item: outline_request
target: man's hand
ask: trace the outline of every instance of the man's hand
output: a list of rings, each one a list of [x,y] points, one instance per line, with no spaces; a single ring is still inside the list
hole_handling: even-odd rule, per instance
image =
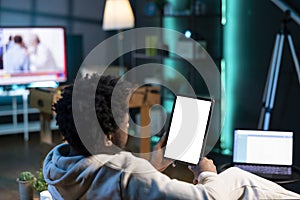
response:
[[[163,135],[158,143],[154,146],[153,151],[151,154],[151,157],[150,162],[157,170],[161,172],[165,170],[173,161],[174,160],[164,158],[164,152],[162,148],[162,146],[166,141],[166,135]]]
[[[193,172],[194,176],[193,183],[196,184],[198,183],[198,177],[202,171],[203,173],[204,171],[217,173],[216,167],[211,159],[206,159],[208,158],[204,157],[198,162],[198,164],[194,166],[188,166],[189,170],[191,170]]]

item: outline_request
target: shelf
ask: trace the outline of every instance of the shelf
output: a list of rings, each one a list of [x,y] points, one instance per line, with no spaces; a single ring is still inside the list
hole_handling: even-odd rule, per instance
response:
[[[198,18],[221,18],[221,14],[216,14],[212,13],[206,14],[198,14],[200,15],[192,14],[187,14],[181,13],[183,14],[177,13],[179,14],[174,13],[176,14],[165,14],[161,16],[159,15],[147,16],[149,15],[144,15],[144,17],[149,18],[158,18],[158,19],[162,17],[163,18],[169,17],[180,18],[189,18],[193,17]]]
[[[13,109],[12,106],[8,106],[4,105],[6,106],[0,106],[0,116],[5,116],[12,115],[14,111],[11,109]],[[35,108],[28,108],[28,112],[26,113],[31,114],[39,113],[39,110]],[[18,114],[23,114],[23,107],[22,105],[18,105],[16,110],[15,113]]]
[[[222,17],[218,14],[204,14],[198,15],[190,14],[186,15],[188,14],[166,14],[168,15],[163,15],[164,19],[165,17],[184,18],[192,18],[190,17],[199,18],[220,18]]]
[[[147,59],[160,60],[164,58],[165,56],[158,55],[154,56],[149,56],[143,53],[133,53],[133,56],[134,58]]]
[[[179,56],[173,55],[173,54],[169,56],[155,55],[157,56],[149,56],[143,53],[133,53],[133,57],[137,59],[144,59],[159,60],[166,59],[181,60],[186,61],[184,60],[191,61],[200,61],[205,59],[186,59]],[[215,61],[219,61],[222,59],[220,58],[211,58]]]
[[[29,114],[38,114],[41,112],[35,108],[29,107],[28,102],[29,90],[14,90],[10,91],[0,91],[0,97],[4,96],[5,97],[12,97],[12,105],[6,105],[0,106],[0,117],[5,118],[12,118],[11,122],[6,122],[2,121],[0,124],[0,135],[7,135],[11,134],[24,133],[24,140],[27,141],[29,140],[29,132],[40,131],[42,135],[41,136],[45,135],[43,130],[46,126],[47,129],[53,130],[57,129],[56,121],[50,118],[48,124],[42,123],[41,124],[40,120],[34,121],[29,121]],[[22,96],[22,104],[18,104],[17,99],[18,96]],[[18,120],[18,115],[23,116],[22,120]],[[46,135],[46,139],[51,138]]]
[[[0,126],[0,135],[6,135],[19,133],[23,133],[24,131],[24,125],[23,123],[19,123],[16,125],[8,124],[4,124]],[[34,121],[36,122],[29,122],[28,125],[28,131],[31,132],[35,132],[40,131],[40,122],[38,121]],[[51,124],[51,130],[57,130],[58,128],[54,119],[53,121],[52,119]]]
[[[222,1],[212,0],[207,0],[201,1],[201,5],[197,4],[195,0],[189,2],[189,6],[181,6],[184,1],[180,0],[173,0],[171,6],[157,12],[152,16],[136,17],[136,28],[145,27],[159,27],[173,30],[179,33],[184,33],[185,30],[190,30],[192,35],[193,41],[206,41],[207,45],[205,49],[209,56],[205,54],[194,46],[189,46],[184,43],[181,49],[178,45],[182,45],[177,42],[185,36],[183,35],[180,36],[162,33],[149,33],[149,36],[158,34],[159,43],[146,45],[146,38],[137,36],[136,41],[145,41],[145,46],[152,47],[157,49],[158,45],[166,45],[172,51],[164,52],[158,50],[153,56],[147,55],[145,49],[139,49],[131,52],[131,68],[151,63],[165,65],[174,69],[177,73],[185,78],[199,96],[208,96],[209,92],[205,80],[197,70],[198,66],[205,70],[210,70],[209,66],[215,65],[221,72],[221,63],[223,56],[223,26],[221,22],[222,16]],[[166,70],[162,69],[160,74],[158,74],[156,68],[149,65],[148,70],[139,74],[132,74],[131,79],[137,82],[145,82],[145,77],[150,80],[157,79],[174,81],[175,84],[178,84],[181,93],[190,92],[184,85],[179,82],[182,80],[177,80],[177,74],[170,73]],[[168,96],[168,90],[163,90],[161,96],[162,105],[169,109],[173,98]],[[141,16],[142,10],[136,10],[137,16]],[[174,54],[174,50],[184,57]],[[221,99],[216,99],[218,104]],[[152,82],[147,80],[147,84]]]

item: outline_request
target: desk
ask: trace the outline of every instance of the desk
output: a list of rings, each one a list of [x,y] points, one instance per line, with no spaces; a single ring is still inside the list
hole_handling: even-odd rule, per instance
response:
[[[289,184],[299,182],[300,180],[300,168],[296,167],[292,167],[292,176],[288,179],[277,179],[265,178],[267,179],[281,185],[285,184]],[[227,163],[225,164],[224,164],[220,166],[220,170],[223,171],[233,166],[232,163]]]

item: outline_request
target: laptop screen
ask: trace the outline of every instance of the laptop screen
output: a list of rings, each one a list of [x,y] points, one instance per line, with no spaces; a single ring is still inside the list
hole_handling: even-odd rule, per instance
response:
[[[235,130],[234,140],[233,155],[233,162],[236,163],[259,164],[282,165],[292,165],[293,145],[293,132],[273,131],[249,130]]]

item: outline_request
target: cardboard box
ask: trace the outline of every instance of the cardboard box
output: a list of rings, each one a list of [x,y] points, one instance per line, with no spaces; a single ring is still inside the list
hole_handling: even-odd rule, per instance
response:
[[[53,114],[53,112],[52,108],[53,102],[57,100],[59,94],[56,93],[56,89],[49,89],[33,88],[35,89],[30,89],[30,91],[29,102],[31,107],[36,108],[40,110],[40,112],[48,113],[49,114]]]
[[[129,103],[129,107],[131,108],[135,107],[139,107],[143,105],[146,92],[146,88],[145,87],[141,87],[134,91],[134,92],[130,98]]]
[[[146,87],[141,87],[134,91],[129,101],[129,107],[133,108],[134,107],[140,107],[144,105],[149,105],[160,104],[161,102],[160,91],[160,87],[152,86],[144,86]]]
[[[161,104],[160,87],[150,86],[146,88],[147,93],[146,100],[145,104],[148,105]]]

